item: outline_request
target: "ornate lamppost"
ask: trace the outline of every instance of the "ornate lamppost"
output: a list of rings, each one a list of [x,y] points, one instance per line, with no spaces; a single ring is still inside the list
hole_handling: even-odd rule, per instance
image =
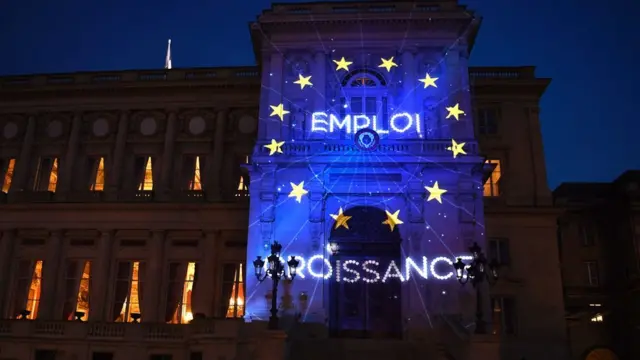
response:
[[[281,258],[280,254],[283,246],[276,241],[271,246],[271,253],[267,258],[267,266],[265,272],[265,261],[259,255],[253,263],[256,277],[259,282],[263,282],[268,277],[270,277],[272,281],[272,292],[271,307],[270,311],[271,315],[269,319],[268,328],[272,330],[278,329],[279,320],[277,314],[278,310],[277,303],[277,293],[280,280],[285,279],[294,280],[299,262],[293,255],[292,255],[287,263],[289,274],[286,274],[284,261]]]
[[[495,259],[490,262],[488,262],[480,246],[475,242],[469,249],[472,254],[473,258],[469,264],[465,264],[459,257],[454,265],[456,272],[456,276],[459,282],[463,285],[470,281],[476,292],[476,321],[475,334],[486,334],[486,324],[483,318],[481,286],[485,280],[491,285],[497,281],[498,277],[498,271],[499,265]]]

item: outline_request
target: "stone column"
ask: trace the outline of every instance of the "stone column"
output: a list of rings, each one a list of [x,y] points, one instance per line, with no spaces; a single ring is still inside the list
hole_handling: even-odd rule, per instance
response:
[[[124,154],[126,147],[126,139],[128,131],[129,115],[126,111],[121,113],[118,125],[118,129],[116,137],[116,141],[112,155],[110,171],[107,172],[108,182],[108,190],[109,196],[113,199],[117,198],[117,194],[120,187],[120,180],[124,163]]]
[[[162,279],[164,279],[164,265],[165,235],[164,231],[157,230],[152,232],[152,237],[150,245],[149,257],[147,258],[144,279],[144,288],[142,312],[142,321],[147,322],[163,322],[164,319],[160,316],[161,312],[159,306],[163,302],[157,300],[162,298],[161,295]]]
[[[2,237],[0,241],[0,294],[0,311],[2,311],[1,315],[5,315],[5,312],[10,293],[9,289],[11,269],[13,258],[14,242],[15,244],[16,239],[14,230],[6,230],[2,232]]]
[[[197,267],[197,287],[194,292],[193,305],[193,314],[201,313],[208,317],[215,317],[215,312],[214,305],[216,289],[218,288],[215,280],[217,275],[216,266],[219,255],[217,248],[217,244],[219,237],[217,232],[213,231],[207,231],[204,240],[199,244],[202,251],[202,255]]]
[[[208,186],[206,186],[205,190],[208,201],[217,201],[221,200],[221,179],[223,175],[221,173],[224,155],[224,143],[225,127],[227,119],[227,109],[218,111],[216,122],[216,126],[214,135],[212,159],[206,161],[211,164],[210,169],[205,177]]]
[[[62,315],[56,313],[56,306],[60,279],[59,272],[62,253],[63,241],[62,233],[58,230],[53,230],[50,235],[46,247],[46,254],[43,262],[42,289],[40,305],[40,313],[37,318],[48,320],[52,320],[60,317],[56,315]]]
[[[79,139],[82,118],[82,114],[76,113],[73,118],[72,122],[70,135],[65,157],[62,163],[63,167],[63,175],[60,179],[60,193],[65,194],[71,190],[71,181],[73,177],[73,173],[74,165],[76,161],[76,157]]]
[[[113,236],[110,230],[101,231],[98,241],[98,257],[92,266],[90,291],[91,295],[90,304],[91,310],[89,313],[89,319],[93,321],[110,321],[113,319],[108,319],[107,307],[109,302],[108,299],[108,290],[110,286],[110,281],[111,259],[113,248]]]
[[[172,181],[171,177],[173,165],[174,156],[176,119],[176,114],[173,110],[168,116],[166,125],[164,146],[162,158],[161,177],[161,192],[162,196],[168,196],[172,186],[171,181]]]
[[[19,157],[16,163],[15,175],[11,187],[10,192],[17,192],[24,191],[28,185],[28,178],[31,161],[31,154],[35,133],[36,120],[35,115],[30,115],[27,122],[27,125]]]
[[[289,104],[285,102],[282,92],[283,88],[284,58],[282,54],[278,53],[273,53],[271,55],[270,68],[267,70],[270,72],[269,83],[267,86],[271,88],[267,96],[268,103],[264,106],[261,107],[261,111],[260,118],[267,122],[266,131],[266,139],[278,139],[282,137],[282,128],[290,125],[290,114],[284,115],[282,122],[279,117],[274,116],[270,116],[272,110],[270,106],[276,106],[282,103],[284,104],[284,109],[290,111]]]

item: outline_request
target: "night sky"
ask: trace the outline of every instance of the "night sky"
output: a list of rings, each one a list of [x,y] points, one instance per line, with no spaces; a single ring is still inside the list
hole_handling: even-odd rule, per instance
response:
[[[462,2],[485,17],[470,63],[476,66],[505,66],[536,65],[538,76],[553,78],[552,83],[541,103],[541,117],[549,184],[552,189],[563,181],[610,181],[627,169],[640,169],[640,121],[636,109],[640,102],[635,96],[640,79],[639,61],[640,31],[636,23],[640,12],[640,1],[632,0],[468,0]],[[266,0],[244,0],[240,1],[196,0],[185,1],[143,0],[79,1],[9,0],[0,5],[0,75],[107,70],[163,68],[167,38],[172,38],[173,67],[237,66],[254,64],[247,23],[271,3]]]

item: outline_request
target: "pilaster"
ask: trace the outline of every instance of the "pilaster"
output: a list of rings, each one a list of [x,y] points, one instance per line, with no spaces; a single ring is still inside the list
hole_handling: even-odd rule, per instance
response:
[[[54,320],[58,318],[55,313],[56,303],[59,287],[59,281],[61,278],[59,272],[62,253],[63,239],[61,231],[55,230],[50,233],[46,248],[46,255],[43,264],[42,285],[43,287],[41,295],[40,309],[38,318],[46,320]]]
[[[171,111],[168,116],[166,124],[164,146],[162,158],[161,177],[161,196],[169,196],[169,192],[171,189],[171,177],[174,157],[176,118],[176,111]]]
[[[9,300],[10,288],[9,290],[11,268],[13,261],[13,253],[14,251],[16,238],[14,230],[6,230],[2,232],[2,237],[0,241],[0,307],[0,311],[4,311]]]
[[[222,171],[224,156],[224,144],[225,126],[226,124],[228,111],[224,109],[219,111],[218,112],[216,122],[213,145],[213,151],[211,165],[211,170],[207,173],[211,175],[205,178],[205,180],[209,186],[205,187],[205,191],[208,201],[217,201],[221,200],[222,191],[221,186]]]
[[[10,192],[17,192],[24,191],[28,185],[27,180],[31,162],[31,153],[35,134],[36,116],[34,115],[30,115],[27,121],[27,125],[18,161],[16,163],[15,176],[11,187]]]
[[[401,56],[402,60],[401,67],[404,92],[404,96],[402,98],[402,104],[394,104],[397,106],[402,105],[401,109],[396,109],[399,111],[405,111],[411,113],[418,113],[421,118],[420,128],[424,134],[424,121],[422,112],[418,110],[415,105],[416,91],[416,78],[414,60],[414,55],[411,51],[405,50]],[[419,136],[414,125],[404,134],[400,134],[401,137],[406,137],[407,135],[413,138]]]
[[[120,181],[122,174],[122,170],[124,163],[124,154],[126,147],[126,140],[128,131],[129,117],[129,112],[123,111],[120,116],[114,149],[112,153],[113,155],[111,162],[110,172],[107,172],[108,182],[108,196],[116,199],[118,191],[120,188]]]
[[[203,314],[207,317],[211,317],[215,316],[215,311],[214,306],[216,289],[218,289],[215,273],[217,275],[216,265],[220,256],[217,246],[219,238],[219,233],[214,231],[206,231],[203,241],[200,242],[202,253],[202,257],[197,265],[196,276],[196,287],[193,294],[193,303],[192,310],[193,314]]]
[[[144,292],[142,302],[142,321],[147,322],[161,322],[164,320],[160,313],[160,303],[157,299],[162,299],[161,294],[162,281],[164,273],[163,269],[165,246],[165,231],[153,231],[149,249],[149,255],[146,266],[144,275]]]
[[[259,200],[260,198],[260,224],[262,243],[266,250],[272,242],[274,229],[273,227],[276,215],[276,206],[278,195],[276,190],[277,186],[276,181],[276,175],[277,165],[260,165],[260,169],[262,173],[262,179],[260,185]]]
[[[77,151],[80,131],[82,118],[82,114],[76,113],[72,119],[71,130],[65,156],[62,164],[64,168],[60,178],[60,192],[64,197],[64,194],[70,191],[71,183],[73,176],[73,171],[76,160]]]
[[[88,314],[91,321],[105,321],[107,318],[107,301],[110,278],[111,259],[113,248],[113,233],[109,230],[105,230],[100,233],[98,240],[98,256],[92,271],[91,278],[92,281],[90,290],[93,296],[91,298],[91,310]]]
[[[271,56],[270,67],[268,70],[270,73],[268,88],[269,87],[267,98],[268,102],[267,106],[262,106],[262,113],[260,118],[267,123],[266,130],[266,139],[278,139],[282,137],[282,128],[288,126],[289,122],[289,114],[285,115],[282,122],[278,117],[270,116],[271,112],[271,106],[276,106],[282,103],[285,107],[285,110],[290,110],[288,108],[289,104],[284,104],[284,100],[282,92],[283,86],[284,61],[284,56],[279,53],[273,53]]]

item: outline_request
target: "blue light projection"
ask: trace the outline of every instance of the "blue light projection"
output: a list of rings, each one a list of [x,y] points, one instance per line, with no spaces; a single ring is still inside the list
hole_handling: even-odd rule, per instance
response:
[[[471,117],[464,112],[470,108],[469,81],[465,50],[459,46],[461,39],[453,39],[445,54],[423,50],[418,53],[400,50],[376,54],[367,49],[333,48],[328,52],[312,53],[302,49],[283,54],[271,36],[264,36],[263,73],[258,139],[248,167],[250,178],[250,205],[247,264],[252,264],[256,256],[266,256],[273,241],[281,242],[283,262],[294,256],[301,262],[293,282],[283,282],[279,291],[281,315],[299,316],[302,321],[328,323],[334,329],[358,329],[374,325],[357,316],[349,318],[348,307],[356,304],[369,319],[378,315],[394,332],[406,325],[398,314],[424,325],[430,323],[430,309],[438,308],[440,312],[459,313],[457,295],[462,290],[455,279],[453,264],[458,256],[468,260],[467,248],[472,242],[484,243],[482,192],[483,158],[477,154]],[[259,283],[251,271],[247,271],[245,317],[248,321],[263,320],[268,317],[271,284]],[[373,303],[383,311],[372,315]],[[321,48],[329,49],[329,45],[319,40]],[[375,146],[368,145],[373,136]]]

